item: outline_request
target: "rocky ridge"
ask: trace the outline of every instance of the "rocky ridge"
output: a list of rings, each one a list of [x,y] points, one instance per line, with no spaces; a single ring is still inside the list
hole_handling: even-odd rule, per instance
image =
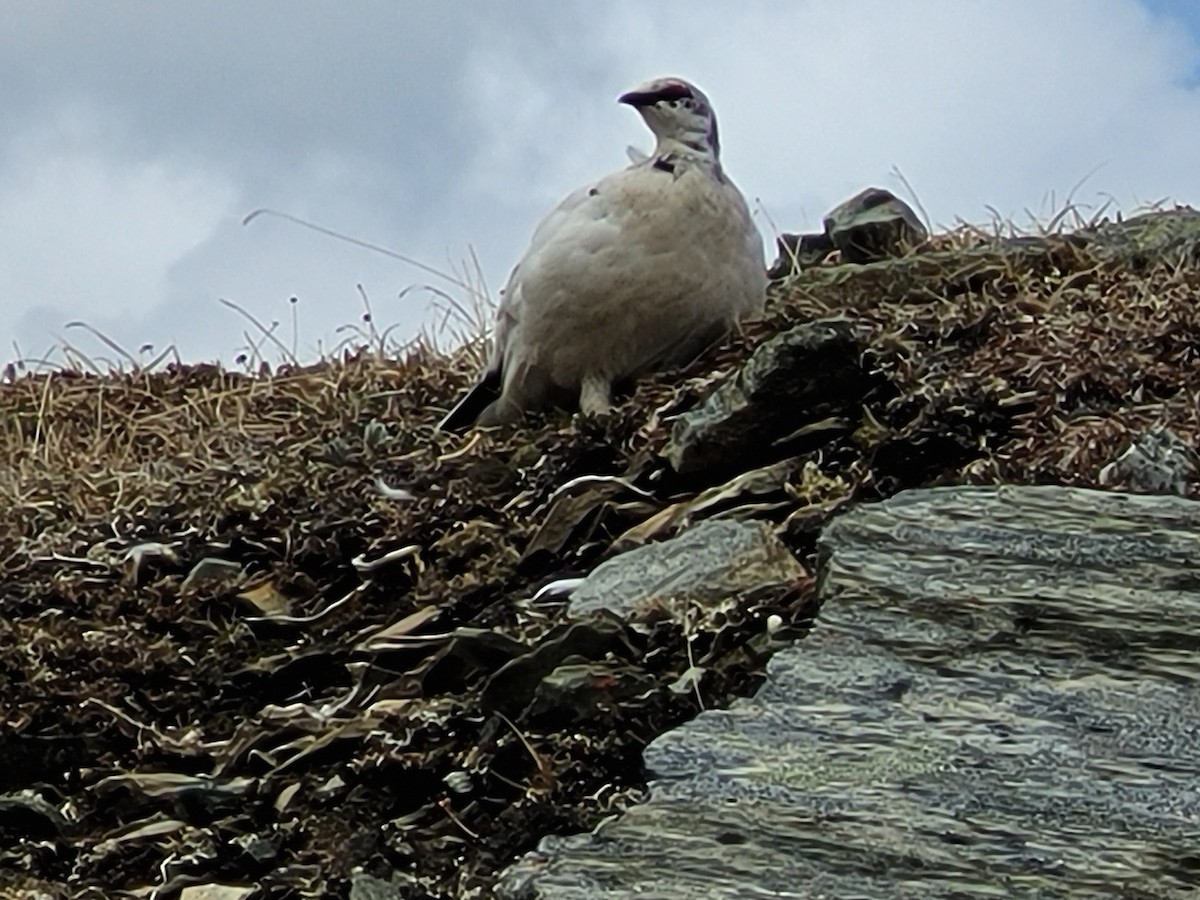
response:
[[[1194,497],[1192,457],[1200,428],[1197,377],[1200,215],[1181,209],[1049,236],[997,240],[966,231],[934,237],[898,258],[851,264],[834,259],[778,274],[765,319],[687,370],[644,382],[605,420],[559,417],[459,438],[434,432],[432,425],[475,368],[470,350],[445,359],[420,349],[398,360],[367,353],[249,376],[204,365],[108,374],[11,372],[0,387],[0,503],[8,510],[0,536],[0,751],[0,886],[20,897],[338,897],[375,878],[403,897],[487,896],[505,865],[549,834],[587,831],[645,798],[644,747],[676,726],[755,691],[772,656],[807,632],[817,610],[818,534],[834,514],[914,488],[941,484],[1139,487],[1145,467],[1116,465],[1151,434],[1178,448],[1164,482]],[[607,557],[687,533],[708,519],[753,526],[789,553],[775,577],[712,599],[573,612],[563,593],[539,588],[586,575]]]

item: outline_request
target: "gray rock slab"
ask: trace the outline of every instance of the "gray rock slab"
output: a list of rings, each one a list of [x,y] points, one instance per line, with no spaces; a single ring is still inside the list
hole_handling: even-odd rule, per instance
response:
[[[777,238],[778,257],[767,273],[774,280],[817,264],[835,250],[841,250],[841,263],[863,264],[902,255],[928,240],[928,232],[910,206],[885,189],[869,188],[840,204],[825,216],[823,222],[824,231],[820,234],[784,234]]]
[[[825,232],[842,255],[844,262],[861,264],[902,255],[928,239],[928,231],[908,204],[885,189],[867,188],[839,205],[824,217]]]
[[[603,608],[625,618],[651,606],[683,610],[690,605],[715,606],[735,597],[746,597],[760,591],[777,594],[806,573],[766,523],[728,520],[707,520],[669,540],[632,549],[598,565],[572,595],[568,611],[572,617],[580,617]]]
[[[1184,898],[1200,892],[1200,633],[1200,502],[1052,487],[924,489],[851,511],[830,525],[822,539],[824,607],[812,636],[772,659],[767,682],[755,697],[708,713],[653,742],[644,757],[652,779],[649,800],[588,834],[549,838],[507,872],[500,896],[538,898],[828,897],[881,898],[1069,897]]]
[[[863,369],[862,354],[869,342],[869,331],[841,320],[831,319],[804,323],[772,337],[757,348],[743,366],[714,390],[699,408],[680,415],[673,424],[671,438],[663,454],[676,472],[688,474],[743,471],[759,462],[772,462],[781,458],[780,446],[794,441],[797,435],[823,421],[837,420],[839,429],[852,432],[861,418],[863,399],[878,380]],[[817,427],[814,445],[828,439],[828,433]]]

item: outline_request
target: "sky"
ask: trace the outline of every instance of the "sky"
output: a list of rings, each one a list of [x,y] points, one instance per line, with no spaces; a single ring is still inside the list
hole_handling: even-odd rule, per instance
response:
[[[235,360],[277,323],[264,355],[310,360],[362,329],[365,293],[376,325],[398,343],[423,332],[452,343],[445,310],[471,300],[459,277],[473,262],[494,299],[539,219],[571,190],[626,164],[626,146],[650,149],[649,135],[635,111],[615,103],[619,93],[657,75],[685,76],[706,90],[719,116],[724,165],[754,207],[769,263],[776,233],[819,230],[826,211],[863,188],[878,185],[918,203],[934,226],[1050,217],[1069,200],[1087,217],[1106,203],[1127,213],[1160,201],[1200,204],[1200,6],[1196,0],[794,0],[790,2],[495,0],[473,2],[233,0],[79,3],[72,0],[7,0],[0,21],[0,362],[21,359],[31,369],[63,363],[65,346],[93,360],[151,359],[169,348],[184,361]],[[449,278],[274,216],[244,217],[264,207],[412,258]]]

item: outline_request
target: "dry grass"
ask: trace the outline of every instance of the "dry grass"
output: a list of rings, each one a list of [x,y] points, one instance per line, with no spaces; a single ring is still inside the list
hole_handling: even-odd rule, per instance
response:
[[[281,337],[278,322],[266,323],[232,300],[219,301],[248,324],[234,370],[208,364],[184,365],[173,345],[150,357],[145,346],[136,354],[85,322],[68,322],[67,329],[85,332],[112,353],[99,358],[67,340],[41,358],[20,358],[8,364],[0,383],[0,503],[16,513],[11,537],[50,545],[74,524],[119,514],[130,504],[150,508],[218,499],[245,501],[247,472],[273,465],[281,446],[314,459],[331,429],[355,430],[376,415],[394,419],[400,411],[415,414],[411,401],[441,404],[484,364],[495,307],[475,253],[447,272],[395,252],[275,210],[259,209],[245,217],[243,225],[270,215],[400,260],[429,274],[448,287],[422,286],[434,299],[435,319],[406,341],[396,341],[397,324],[380,328],[366,290],[357,287],[363,310],[360,322],[338,328],[339,341],[316,362],[303,363],[297,350],[297,300],[292,297],[290,337]],[[308,427],[322,422],[318,433]]]

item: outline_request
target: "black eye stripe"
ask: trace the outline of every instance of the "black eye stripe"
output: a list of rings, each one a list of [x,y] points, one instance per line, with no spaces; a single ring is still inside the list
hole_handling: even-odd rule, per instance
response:
[[[678,84],[669,84],[656,92],[658,99],[669,101],[683,101],[692,100],[693,96],[689,88]]]

